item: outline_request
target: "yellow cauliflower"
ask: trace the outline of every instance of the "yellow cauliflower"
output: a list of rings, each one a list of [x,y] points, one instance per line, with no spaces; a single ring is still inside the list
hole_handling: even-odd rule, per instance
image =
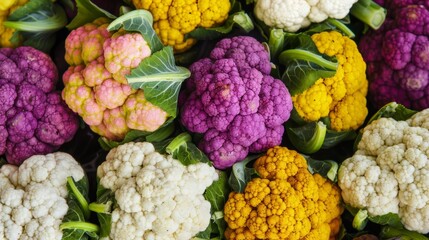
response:
[[[131,0],[137,9],[146,9],[152,13],[154,21],[154,28],[164,44],[173,46],[175,52],[182,52],[187,50],[196,43],[196,39],[190,38],[186,38],[185,35],[198,27],[208,28],[217,26],[223,23],[228,17],[228,13],[231,8],[230,0],[219,0],[217,1],[205,0]]]
[[[301,239],[314,240],[325,240],[334,239],[339,232],[340,218],[343,210],[339,188],[330,181],[317,174],[313,175],[308,171],[306,161],[298,152],[277,146],[268,150],[266,154],[256,160],[254,167],[260,177],[252,179],[247,185],[243,193],[232,192],[224,208],[224,218],[228,225],[225,235],[227,239],[247,240],[254,239],[284,239],[297,240]]]
[[[331,130],[340,131],[355,130],[362,125],[368,113],[366,105],[366,96],[368,87],[368,83],[365,72],[366,70],[366,65],[354,41],[336,31],[323,32],[312,35],[311,37],[317,48],[320,52],[329,56],[335,56],[338,62],[338,66],[335,76],[328,78],[322,78],[317,80],[315,84],[303,92],[292,97],[294,106],[300,117],[307,121],[317,121],[321,118],[325,117],[329,117]]]
[[[13,35],[15,31],[15,29],[10,28],[3,26],[3,22],[7,20],[8,16],[15,10],[21,6],[28,2],[28,0],[4,0],[0,1],[0,47],[17,47],[18,44],[14,44],[10,42],[10,40]]]

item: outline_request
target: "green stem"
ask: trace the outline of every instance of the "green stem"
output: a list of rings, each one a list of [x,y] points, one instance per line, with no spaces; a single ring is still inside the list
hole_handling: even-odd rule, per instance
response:
[[[73,221],[68,221],[70,222],[65,222],[60,225],[60,230],[69,229],[77,229],[82,230],[86,232],[99,232],[99,226],[95,224],[87,222]]]
[[[339,30],[344,33],[344,34],[350,38],[354,38],[355,36],[354,32],[345,25],[345,24],[338,20],[337,19],[329,18],[327,21],[334,26]]]
[[[358,2],[354,4],[350,11],[351,15],[352,15],[372,28],[376,30],[379,29],[384,22],[386,17],[387,11],[382,7],[374,2],[370,0],[359,0]]]
[[[327,128],[323,122],[320,121],[316,123],[314,121],[303,126],[294,128],[286,128],[287,133],[290,140],[295,147],[301,152],[305,154],[311,154],[317,152],[322,146],[326,136]]]
[[[280,54],[284,47],[285,41],[284,35],[284,31],[281,29],[272,29],[270,32],[269,40],[268,43],[270,51],[271,59],[277,59],[278,55]]]
[[[86,199],[78,189],[72,177],[68,176],[70,177],[67,177],[67,182],[72,191],[80,205],[83,210],[85,217],[85,219],[88,219],[90,216],[90,212],[88,207],[88,203]]]
[[[254,29],[253,21],[250,18],[245,12],[241,11],[242,12],[239,12],[233,16],[233,21],[239,25],[239,27],[243,29],[244,31],[249,32]]]
[[[367,223],[368,219],[368,214],[367,210],[361,209],[355,214],[352,224],[354,228],[360,231],[364,229]]]
[[[99,213],[110,214],[111,212],[112,203],[113,202],[109,201],[106,203],[96,203],[94,202],[89,204],[89,210],[94,212]]]
[[[386,227],[383,227],[380,233],[380,238],[383,239],[388,239],[396,237],[400,237],[401,240],[428,240],[428,238],[423,235],[413,231],[411,231],[404,229],[400,229],[389,226],[384,226]]]
[[[282,62],[288,62],[288,60],[299,60],[308,61],[318,65],[324,68],[334,71],[336,71],[338,66],[338,63],[327,60],[320,55],[318,54],[312,53],[312,52],[300,49],[289,49],[291,50],[286,50],[281,53],[279,57],[279,61]]]
[[[191,135],[185,132],[180,134],[171,141],[170,144],[167,145],[166,150],[167,153],[172,154],[180,148],[180,147],[188,142],[192,141]]]
[[[67,18],[65,13],[63,9],[55,4],[55,11],[54,16],[41,20],[37,20],[37,22],[31,21],[7,21],[3,22],[3,25],[10,28],[13,28],[20,31],[31,32],[42,32],[53,31],[58,30],[64,27],[67,23]]]

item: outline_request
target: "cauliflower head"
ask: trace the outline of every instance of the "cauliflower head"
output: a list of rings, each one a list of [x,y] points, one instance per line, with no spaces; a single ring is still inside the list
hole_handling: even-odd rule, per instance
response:
[[[319,23],[329,18],[342,19],[348,14],[353,4],[357,2],[357,0],[290,0],[286,1],[280,0],[255,0],[254,12],[256,17],[270,27],[281,29],[288,32],[295,32],[310,25],[312,23]]]
[[[137,67],[143,59],[151,55],[151,49],[140,33],[128,33],[121,31],[114,33],[107,31],[108,21],[101,18],[73,30],[68,36],[65,43],[66,48],[65,59],[70,66],[63,76],[64,88],[61,95],[70,109],[79,114],[94,132],[110,140],[122,140],[131,129],[151,132],[156,130],[166,121],[168,114],[160,108],[147,101],[142,90],[132,89],[125,77],[132,69]]]
[[[130,142],[112,149],[108,154],[105,161],[96,170],[102,187],[113,190],[117,204],[112,213],[112,219],[110,235],[110,239],[181,239],[185,240],[190,239],[199,232],[204,231],[209,224],[211,216],[210,210],[211,205],[203,196],[204,190],[219,178],[215,168],[204,163],[199,163],[185,166],[170,155],[163,155],[157,152],[152,144],[147,142]]]
[[[229,239],[328,239],[340,231],[338,222],[343,211],[340,190],[334,183],[317,174],[313,175],[308,171],[306,160],[298,152],[277,146],[269,149],[265,155],[257,159],[254,166],[260,177],[252,179],[247,185],[243,193],[231,192],[224,208],[224,218],[229,226],[225,235]]]
[[[60,229],[60,225],[69,208],[66,201],[67,193],[66,183],[69,176],[73,177],[75,181],[79,181],[85,177],[85,173],[81,166],[71,155],[61,152],[56,152],[45,155],[36,155],[29,158],[22,164],[18,167],[10,164],[3,165],[0,169],[0,239],[34,239],[38,240],[55,239],[62,239],[63,232]]]
[[[400,4],[395,2],[390,4],[388,0],[381,3],[387,10],[387,19],[378,31],[370,30],[362,37],[359,43],[359,48],[368,67],[367,74],[369,81],[369,97],[373,105],[377,108],[379,108],[388,103],[393,101],[416,110],[421,110],[429,108],[429,32],[426,27],[429,23],[429,5],[417,0],[410,0]]]
[[[38,154],[46,154],[57,150],[62,144],[71,140],[75,134],[78,128],[78,118],[67,106],[61,98],[60,92],[54,90],[58,79],[58,74],[56,66],[48,55],[31,47],[22,46],[15,49],[7,48],[0,49],[0,146],[0,155],[5,154],[6,158],[9,163],[19,165],[30,156]]]
[[[338,177],[338,182],[341,189],[344,202],[356,208],[365,208],[371,216],[378,216],[390,213],[398,213],[405,228],[425,234],[429,232],[429,215],[427,209],[429,209],[429,162],[428,158],[429,146],[429,108],[417,113],[405,121],[397,121],[391,118],[381,118],[374,121],[364,128],[362,137],[358,145],[358,151],[351,157],[345,160],[339,168]]]
[[[186,82],[186,88],[182,95],[184,99],[181,109],[181,122],[189,131],[204,134],[199,146],[209,157],[216,168],[224,169],[245,158],[249,152],[261,152],[281,143],[284,128],[282,124],[289,119],[292,108],[292,102],[289,92],[281,80],[270,77],[271,66],[268,53],[256,39],[246,36],[240,36],[220,40],[211,52],[210,57],[202,59],[192,64],[190,68],[191,76]]]
[[[17,47],[19,44],[19,40],[17,44],[10,41],[15,32],[15,29],[3,26],[3,22],[7,21],[8,16],[14,11],[28,2],[28,0],[3,0],[0,4],[0,47]]]
[[[316,81],[315,84],[303,92],[292,97],[293,104],[299,116],[306,121],[318,121],[320,118],[329,117],[331,129],[337,131],[355,130],[362,125],[368,113],[366,105],[366,97],[368,85],[365,72],[366,66],[355,42],[349,38],[335,31],[323,32],[312,35],[311,37],[319,52],[331,56],[336,56],[338,63],[338,67],[334,76],[329,78],[322,78]]]
[[[164,45],[169,45],[173,47],[175,52],[183,52],[189,49],[196,43],[196,39],[192,38],[187,38],[186,34],[199,27],[206,28],[219,26],[228,18],[228,14],[231,8],[231,4],[229,0],[220,0],[216,1],[204,0],[148,0],[132,0],[133,5],[138,9],[144,9],[149,11],[152,13],[154,22],[154,28]]]

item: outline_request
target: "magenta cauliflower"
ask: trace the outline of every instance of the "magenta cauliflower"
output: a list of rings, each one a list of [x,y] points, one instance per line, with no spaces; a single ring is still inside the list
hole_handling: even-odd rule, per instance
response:
[[[81,116],[94,132],[110,140],[118,141],[123,139],[128,132],[132,129],[151,132],[157,130],[167,119],[168,113],[151,103],[146,99],[142,89],[134,89],[128,84],[126,76],[146,58],[151,55],[151,49],[140,33],[130,33],[125,31],[111,32],[107,30],[109,23],[106,19],[98,19],[91,23],[88,23],[72,31],[68,36],[65,43],[66,52],[65,59],[70,66],[63,76],[65,87],[62,93],[62,97],[70,108]]]
[[[378,0],[378,2],[388,9],[387,19],[380,29],[376,31],[370,31],[362,37],[359,46],[361,52],[364,59],[367,64],[367,75],[370,82],[369,89],[369,96],[377,109],[388,103],[394,101],[416,110],[421,110],[429,107],[429,3],[419,0],[410,0],[382,1]]]
[[[20,47],[15,49],[7,48],[0,49],[0,155],[5,154],[6,158],[9,163],[19,165],[26,159],[33,155],[40,154],[46,154],[55,151],[64,143],[72,139],[78,128],[78,118],[67,106],[62,100],[59,92],[55,91],[55,86],[58,79],[58,74],[57,69],[50,57],[44,53],[31,47]]]
[[[251,152],[261,152],[281,143],[284,130],[283,123],[289,118],[292,107],[291,97],[286,87],[281,81],[270,76],[271,66],[268,53],[263,46],[254,38],[246,36],[240,36],[221,40],[211,52],[210,57],[202,59],[192,64],[190,68],[191,77],[187,80],[181,115],[181,122],[191,132],[203,134],[199,147],[208,155],[216,168],[223,169],[231,166],[236,162],[242,160]]]

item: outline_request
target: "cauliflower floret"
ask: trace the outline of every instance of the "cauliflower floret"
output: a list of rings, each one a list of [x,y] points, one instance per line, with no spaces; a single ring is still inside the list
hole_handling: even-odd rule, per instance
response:
[[[110,189],[115,193],[115,198],[118,206],[113,210],[110,239],[189,239],[197,233],[206,229],[209,224],[211,204],[203,196],[206,188],[219,178],[214,168],[204,163],[193,164],[185,166],[170,155],[163,155],[155,151],[153,144],[146,142],[132,142],[118,146],[108,153],[105,161],[98,167],[97,174],[103,187]]]

